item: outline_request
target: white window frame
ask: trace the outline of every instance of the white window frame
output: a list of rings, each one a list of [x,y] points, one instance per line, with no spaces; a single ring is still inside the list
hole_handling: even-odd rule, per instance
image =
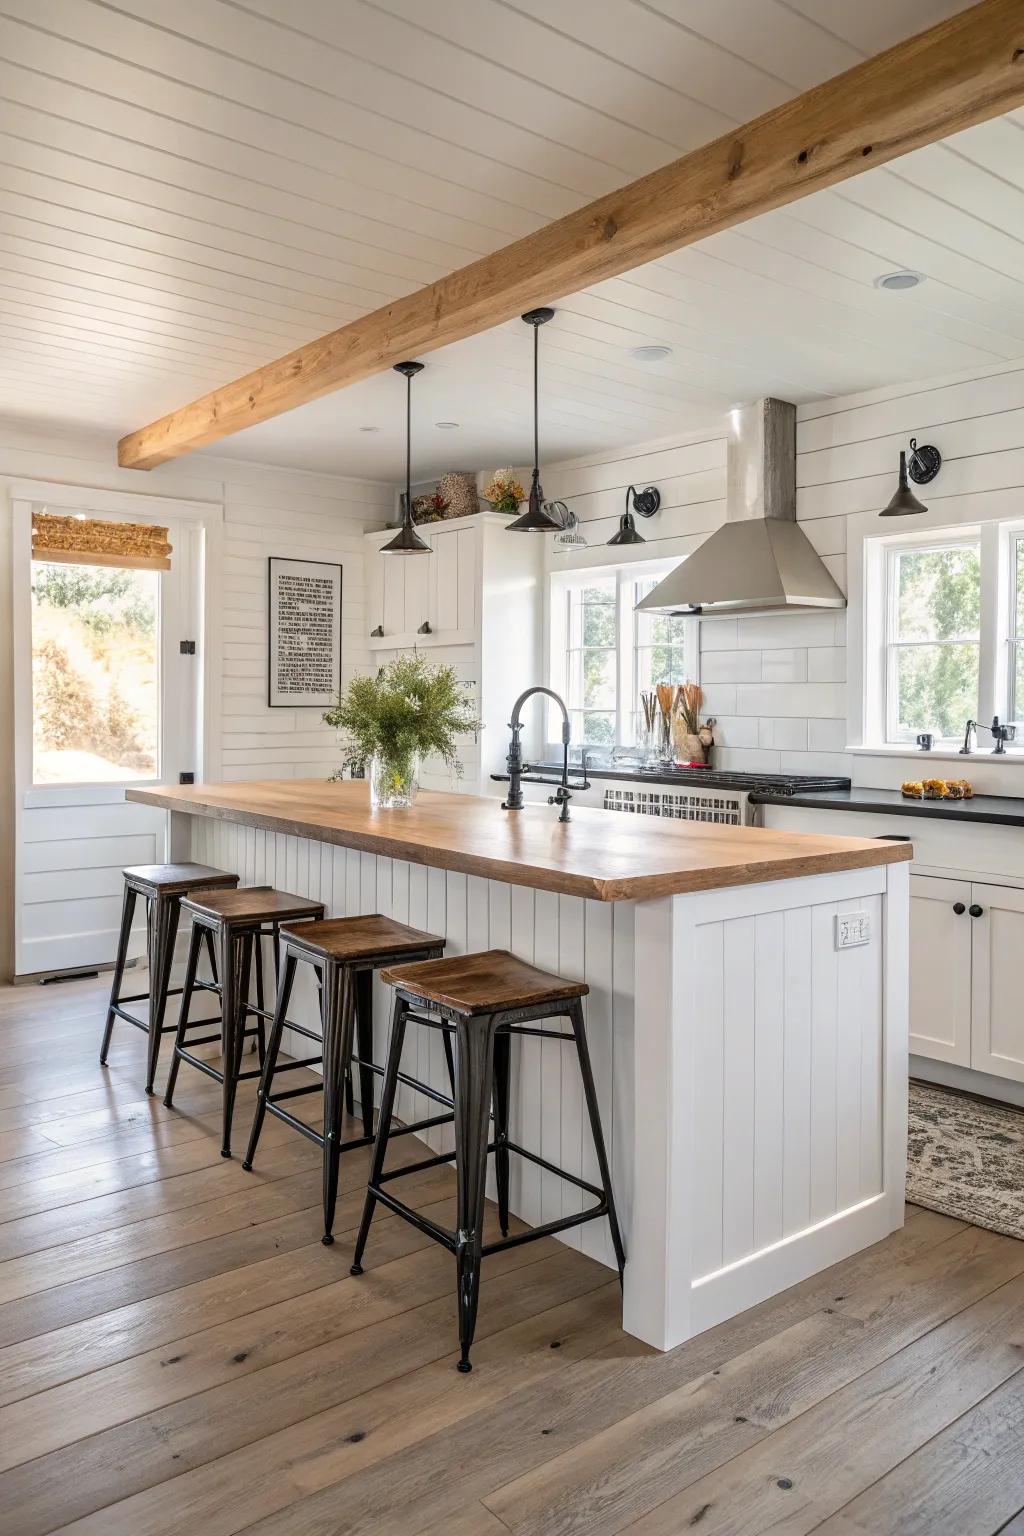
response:
[[[886,719],[892,614],[888,561],[892,549],[928,549],[970,540],[979,543],[981,563],[978,719],[1009,718],[1011,649],[1009,628],[1012,611],[1013,581],[1012,557],[1016,538],[1024,535],[1024,519],[1006,515],[1006,498],[985,509],[983,498],[952,498],[941,508],[913,518],[911,527],[887,528],[872,511],[848,519],[848,599],[847,632],[848,695],[847,751],[869,755],[905,757],[916,752],[915,743],[889,741]],[[938,743],[934,757],[961,757],[959,740]],[[1024,743],[1010,744],[1002,761],[1024,762]],[[992,742],[981,732],[977,756],[991,756]]]
[[[564,695],[566,685],[565,662],[568,647],[566,594],[569,590],[611,577],[616,579],[617,680],[615,717],[615,747],[630,747],[635,743],[635,703],[637,691],[637,626],[632,591],[636,583],[650,579],[659,580],[679,565],[679,559],[648,561],[633,560],[625,563],[565,568],[551,573],[548,590],[548,651],[546,672],[549,686],[560,695]],[[699,682],[699,618],[684,619],[684,646],[687,656],[692,659],[691,681]],[[553,705],[548,712],[545,731],[546,755],[561,751],[560,716]],[[576,747],[586,744],[574,741]]]

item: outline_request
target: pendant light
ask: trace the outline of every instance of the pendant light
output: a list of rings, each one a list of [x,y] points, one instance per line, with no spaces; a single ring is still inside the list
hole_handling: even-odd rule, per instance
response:
[[[896,517],[920,514],[927,512],[927,507],[919,501],[910,488],[907,471],[907,454],[901,450],[898,487],[887,506],[879,515],[883,517]]]
[[[521,317],[524,322],[534,328],[533,390],[534,398],[534,464],[527,512],[522,513],[506,526],[509,531],[531,531],[553,533],[562,531],[563,524],[551,516],[545,506],[539,475],[538,386],[538,351],[539,327],[553,318],[554,310],[545,306],[527,312]]]
[[[394,365],[394,370],[404,376],[407,382],[406,435],[406,486],[402,525],[395,537],[381,548],[380,552],[406,555],[431,553],[431,547],[417,534],[412,514],[411,481],[411,390],[412,380],[425,366],[417,361],[405,361]]]

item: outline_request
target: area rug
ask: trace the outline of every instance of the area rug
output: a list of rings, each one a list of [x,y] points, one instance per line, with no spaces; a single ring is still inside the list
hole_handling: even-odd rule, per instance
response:
[[[922,1082],[910,1083],[907,1201],[1013,1238],[1024,1239],[1024,1111]]]

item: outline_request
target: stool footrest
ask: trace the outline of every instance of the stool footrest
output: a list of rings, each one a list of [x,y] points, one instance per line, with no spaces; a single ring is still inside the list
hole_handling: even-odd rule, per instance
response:
[[[402,1136],[416,1133],[423,1130],[454,1123],[454,1113],[449,1113],[408,1125],[390,1126],[388,1134],[389,1140]],[[454,1153],[447,1157],[441,1157],[435,1160],[439,1162],[449,1161],[450,1157],[454,1157]],[[387,1178],[400,1176],[397,1170],[393,1174],[382,1176]],[[432,1162],[424,1166],[434,1166]],[[403,1168],[402,1172],[408,1171]]]
[[[311,1058],[298,1059],[275,1065],[274,1072],[275,1077],[279,1074],[313,1066],[322,1062],[323,1058],[319,1055]],[[322,1082],[312,1086],[319,1090],[323,1087]]]
[[[314,1093],[322,1093],[323,1089],[322,1083],[316,1083],[302,1086],[266,1096],[266,1102],[268,1106],[286,1100]]]
[[[609,1209],[607,1202],[602,1196],[601,1203],[582,1212],[560,1218],[489,1243],[481,1244],[481,1258],[504,1249],[521,1245],[571,1228],[608,1215]]]
[[[508,1151],[523,1157],[529,1161],[599,1199],[605,1199],[603,1190],[581,1179],[534,1153],[508,1141],[504,1143]],[[487,1151],[494,1150],[493,1144]]]

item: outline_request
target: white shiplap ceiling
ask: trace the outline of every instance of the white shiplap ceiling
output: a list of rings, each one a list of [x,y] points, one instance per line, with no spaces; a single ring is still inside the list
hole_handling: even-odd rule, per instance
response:
[[[123,433],[315,336],[499,247],[962,8],[954,0],[400,0],[0,0],[0,415]],[[543,336],[544,457],[567,457],[711,424],[733,403],[769,392],[799,401],[965,369],[1024,355],[1024,114],[1010,115],[563,301]],[[530,333],[518,321],[433,354],[416,385],[417,475],[526,459],[530,446]],[[233,437],[215,451],[272,463],[395,479],[403,462],[402,381],[389,373]],[[922,270],[929,281],[903,296],[877,291],[872,279],[897,266]],[[628,352],[654,341],[674,347],[669,361],[642,366]]]

